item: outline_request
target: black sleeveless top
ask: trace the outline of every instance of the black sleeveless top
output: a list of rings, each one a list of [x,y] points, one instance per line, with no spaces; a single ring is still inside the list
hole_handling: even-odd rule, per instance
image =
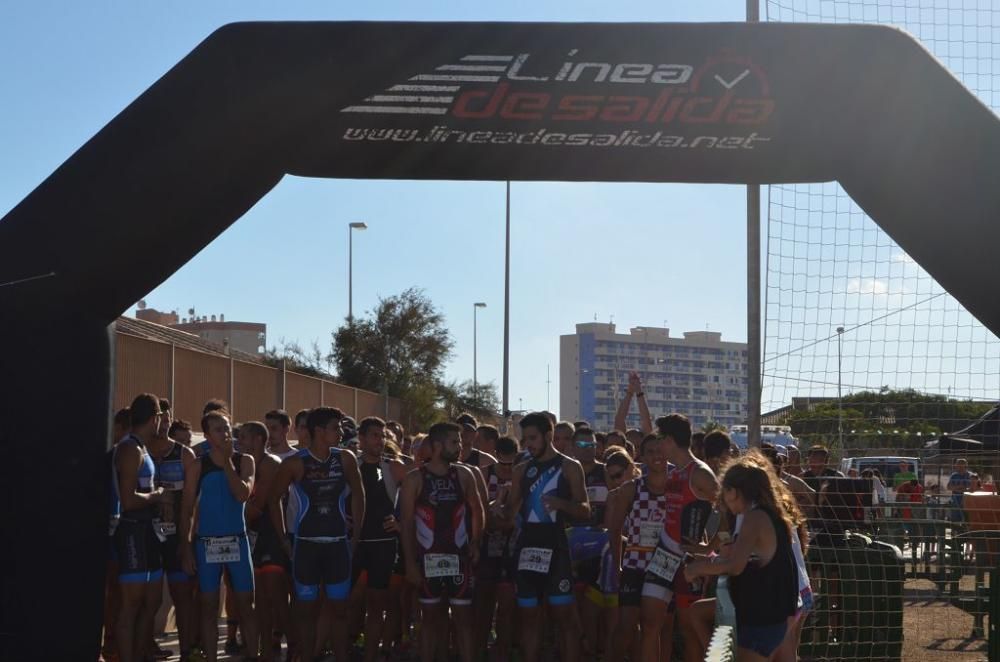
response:
[[[788,528],[783,520],[771,512],[763,511],[768,514],[776,536],[776,551],[770,562],[762,566],[758,560],[750,559],[741,574],[730,577],[729,584],[736,613],[737,627],[752,626],[769,626],[783,623],[796,612],[798,595],[798,576]]]
[[[365,515],[361,535],[361,540],[370,541],[395,539],[395,534],[387,533],[384,528],[384,519],[394,513],[395,504],[389,497],[385,482],[383,464],[362,461],[358,462],[365,492]]]

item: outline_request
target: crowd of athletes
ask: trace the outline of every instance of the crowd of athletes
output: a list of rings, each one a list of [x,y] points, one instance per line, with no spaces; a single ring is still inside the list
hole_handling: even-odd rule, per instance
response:
[[[809,539],[804,520],[817,500],[811,482],[824,477],[825,455],[817,448],[804,470],[797,455],[770,446],[740,454],[725,432],[696,433],[681,413],[650,417],[639,376],[633,373],[613,431],[595,431],[587,421],[559,421],[549,412],[528,413],[505,434],[467,414],[412,435],[397,422],[371,417],[356,421],[334,408],[262,412],[261,421],[233,421],[225,401],[209,401],[197,426],[204,440],[195,443],[191,424],[173,418],[169,401],[144,393],[114,417],[114,447],[108,454],[112,490],[103,659],[142,662],[178,654],[183,661],[215,660],[220,652],[245,660],[543,660],[703,660],[715,625],[718,578],[724,575],[736,614],[739,660],[795,660],[799,633],[813,599],[803,559]],[[172,603],[180,651],[164,651],[154,635],[154,620],[163,600],[165,583]],[[639,429],[624,426],[633,404],[638,403]],[[224,612],[225,642],[218,630]]]

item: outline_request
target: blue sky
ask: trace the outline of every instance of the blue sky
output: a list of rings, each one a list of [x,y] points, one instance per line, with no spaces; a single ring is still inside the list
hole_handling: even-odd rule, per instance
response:
[[[500,384],[502,361],[504,183],[319,180],[287,178],[230,229],[145,298],[150,307],[225,314],[227,319],[266,322],[271,343],[283,338],[328,346],[330,334],[347,312],[347,223],[363,219],[370,229],[355,236],[354,314],[369,310],[379,298],[420,286],[444,312],[457,346],[446,375],[459,380],[472,377],[472,303],[483,300],[489,306],[479,314],[478,378]],[[744,189],[724,186],[515,183],[512,190],[511,407],[544,408],[547,402],[546,365],[552,365],[551,408],[558,408],[558,336],[572,331],[576,322],[613,319],[620,327],[667,324],[677,332],[710,328],[733,340],[745,340]],[[0,217],[8,211],[99,129],[219,25],[242,20],[738,21],[743,19],[745,2],[546,2],[466,3],[444,2],[277,2],[233,1],[152,3],[7,0],[0,4],[0,74],[4,103],[0,105]],[[329,257],[328,266],[316,265],[316,247]]]

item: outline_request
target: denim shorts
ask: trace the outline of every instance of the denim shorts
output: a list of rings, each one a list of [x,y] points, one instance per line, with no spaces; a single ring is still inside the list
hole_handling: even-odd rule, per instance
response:
[[[787,621],[779,624],[763,626],[737,626],[737,647],[750,650],[764,657],[770,657],[780,646],[784,639],[787,632]]]

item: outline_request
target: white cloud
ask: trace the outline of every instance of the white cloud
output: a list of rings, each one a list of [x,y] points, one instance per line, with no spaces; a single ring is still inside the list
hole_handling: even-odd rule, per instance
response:
[[[878,295],[887,294],[889,290],[888,283],[882,280],[871,278],[853,278],[848,281],[847,290],[847,294],[871,294]]]

